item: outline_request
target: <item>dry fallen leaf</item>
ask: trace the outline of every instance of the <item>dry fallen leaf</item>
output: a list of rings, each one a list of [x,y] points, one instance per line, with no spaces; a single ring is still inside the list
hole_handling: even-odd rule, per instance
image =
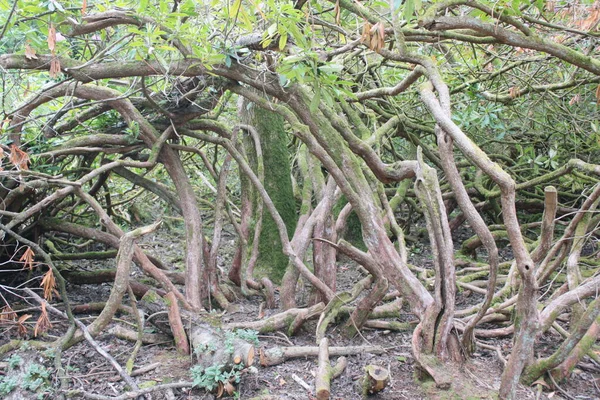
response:
[[[545,386],[543,387],[549,388],[548,384],[544,381],[546,380],[540,378],[531,384],[531,386],[540,385]]]
[[[235,389],[235,388],[230,382],[226,382],[224,385],[224,389],[225,391],[228,395],[232,395],[234,393]]]
[[[372,26],[368,21],[364,21],[361,37],[361,42],[366,45],[367,45],[367,47],[371,48],[371,35],[370,33]]]
[[[25,57],[30,60],[34,59],[38,59],[38,57],[36,55],[36,51],[27,43],[25,46]]]
[[[570,107],[571,106],[575,104],[580,102],[581,100],[581,95],[579,94],[577,94],[573,96],[569,102]]]
[[[14,311],[10,306],[11,305],[5,305],[0,311],[0,322],[5,321],[14,321],[17,319],[17,315]]]

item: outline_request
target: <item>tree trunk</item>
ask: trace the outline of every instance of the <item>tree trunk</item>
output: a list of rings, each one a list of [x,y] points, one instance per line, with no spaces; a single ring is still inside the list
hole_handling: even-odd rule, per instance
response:
[[[295,201],[292,188],[290,163],[287,145],[288,141],[285,131],[283,117],[271,111],[265,110],[247,101],[242,101],[239,110],[242,121],[254,127],[259,135],[262,152],[262,162],[266,172],[264,186],[273,201],[289,232],[294,232],[296,224],[296,216]],[[280,283],[288,264],[288,257],[282,252],[282,246],[274,220],[266,214],[263,218],[263,224],[259,244],[259,252],[255,268],[258,278],[266,276],[275,283]],[[257,163],[261,161],[256,159],[256,154],[251,149],[255,146],[246,146],[254,170]]]

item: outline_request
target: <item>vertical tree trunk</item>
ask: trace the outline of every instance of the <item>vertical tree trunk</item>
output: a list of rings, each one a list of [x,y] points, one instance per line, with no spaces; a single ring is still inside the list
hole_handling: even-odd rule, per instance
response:
[[[266,173],[264,185],[286,225],[289,232],[293,232],[296,225],[296,218],[295,201],[292,188],[290,163],[283,117],[271,111],[262,109],[247,101],[242,101],[239,110],[242,121],[254,127],[259,134],[263,155],[263,162]],[[282,252],[282,245],[274,221],[269,215],[265,215],[259,245],[259,253],[255,268],[258,276],[265,275],[275,282],[280,282],[288,264],[288,257]],[[248,153],[252,154],[252,147],[248,146]]]

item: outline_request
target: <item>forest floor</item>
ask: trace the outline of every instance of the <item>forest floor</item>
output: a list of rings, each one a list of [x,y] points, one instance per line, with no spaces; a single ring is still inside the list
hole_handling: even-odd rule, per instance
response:
[[[387,353],[378,355],[362,354],[348,357],[348,366],[341,376],[333,381],[331,388],[332,399],[361,399],[359,378],[363,376],[365,365],[374,364],[389,370],[391,379],[387,388],[372,399],[496,399],[503,367],[495,351],[480,348],[472,359],[462,365],[450,366],[454,380],[450,390],[438,390],[432,382],[417,379],[410,346],[411,332],[364,329],[359,336],[350,340],[341,335],[334,326],[327,333],[330,346],[343,346],[378,345],[387,349]],[[309,385],[314,386],[317,358],[302,358],[287,361],[280,365],[264,368],[257,365],[256,372],[243,376],[233,397],[241,399],[270,395],[272,399],[314,399],[313,395],[300,385],[292,376],[298,377]],[[82,390],[96,395],[117,396],[124,392],[125,385],[113,368],[85,340],[62,354],[63,365],[69,378],[69,389]],[[142,346],[135,361],[135,369],[150,365],[155,368],[135,378],[141,388],[176,381],[191,381],[190,368],[193,364],[191,358],[178,356],[172,342],[162,344]],[[543,393],[536,393],[535,388],[519,387],[518,399],[600,399],[600,368],[593,371],[578,368],[569,382],[562,384],[559,391],[544,387]],[[168,265],[182,266],[182,257],[180,232],[164,227],[160,231],[143,238],[140,244],[145,250],[161,259]],[[284,335],[272,334],[259,336],[261,348],[277,346],[315,346],[315,320],[305,324],[298,335],[288,338]],[[69,285],[70,301],[76,304],[106,301],[111,284],[95,285]],[[222,315],[223,322],[258,320],[260,297],[237,300],[228,312]],[[120,339],[107,332],[97,338],[99,344],[124,366],[132,351],[135,343]],[[341,262],[338,265],[338,291],[346,290],[363,277],[354,264]],[[213,395],[198,389],[176,389],[171,393],[155,392],[148,399],[213,399]],[[54,372],[52,357],[28,347],[13,351],[27,363],[37,363]],[[48,395],[38,395],[21,387],[12,391],[6,399],[55,398],[49,388],[59,385],[54,373],[48,377]],[[219,264],[225,270],[230,263],[235,244],[234,235],[224,233]],[[66,330],[67,322],[53,319],[53,327],[45,340],[58,339]],[[457,309],[479,301],[478,293],[461,292],[457,300]],[[550,332],[538,343],[537,354],[546,354],[557,341]],[[114,259],[98,265],[98,260],[73,263],[79,268],[86,269],[114,267]],[[510,351],[511,343],[510,338],[489,340],[485,343],[501,348],[505,358]],[[427,252],[411,254],[411,262],[425,267],[430,261]],[[135,323],[129,315],[120,315],[112,322],[135,330]],[[0,332],[0,345],[15,336],[13,332]],[[405,322],[415,319],[405,308],[399,320]],[[0,363],[0,377],[6,372],[8,353]],[[83,322],[89,323],[95,316],[78,315]],[[266,310],[266,317],[281,310]],[[308,299],[300,299],[300,305]],[[139,271],[134,274],[140,278]]]

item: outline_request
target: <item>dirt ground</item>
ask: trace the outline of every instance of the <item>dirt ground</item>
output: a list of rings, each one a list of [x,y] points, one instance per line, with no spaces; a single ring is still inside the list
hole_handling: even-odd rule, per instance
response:
[[[364,329],[359,336],[351,340],[344,338],[334,325],[328,332],[330,346],[380,345],[388,350],[382,355],[362,354],[348,357],[348,366],[341,376],[332,382],[331,391],[332,399],[358,399],[362,397],[359,382],[367,365],[374,364],[389,370],[391,379],[388,387],[372,399],[496,399],[503,365],[494,351],[480,348],[472,359],[463,364],[450,367],[454,379],[451,389],[446,391],[438,390],[432,382],[418,379],[410,349],[411,331],[398,332]],[[288,361],[280,365],[265,368],[259,367],[244,374],[232,398],[249,399],[257,397],[277,399],[312,399],[314,395],[301,386],[292,376],[298,377],[313,389],[317,365],[316,358],[303,358]],[[62,362],[68,377],[68,390],[78,390],[97,395],[120,396],[126,387],[112,366],[87,343],[83,342],[62,353]],[[191,380],[190,369],[192,362],[191,358],[178,356],[171,341],[157,345],[146,345],[141,348],[135,361],[134,370],[147,366],[153,366],[150,370],[134,378],[141,388],[167,383]],[[520,387],[518,399],[600,399],[600,367],[587,360],[588,369],[577,368],[570,382],[561,384],[560,390],[542,387],[543,393],[537,393],[536,388]],[[0,376],[7,373],[11,355],[22,357],[21,370],[32,364],[42,365],[50,373],[44,384],[48,392],[24,390],[22,384],[4,398],[11,399],[55,398],[55,391],[59,384],[54,368],[52,356],[38,352],[31,348],[21,348],[5,356],[0,362]],[[178,235],[161,227],[161,231],[143,239],[142,246],[148,251],[174,267],[182,267],[182,253]],[[297,336],[288,338],[278,333],[260,336],[260,347],[265,348],[276,346],[315,346],[315,321],[306,324]],[[238,300],[230,311],[222,315],[223,322],[254,320],[258,318],[260,297]],[[70,286],[71,302],[78,304],[105,300],[110,290],[110,284]],[[124,366],[135,344],[106,333],[97,338],[100,345]],[[152,399],[213,399],[213,395],[202,390],[185,388],[153,393],[146,398]],[[340,261],[338,268],[338,291],[348,289],[362,277],[355,265]],[[222,254],[218,264],[225,270],[230,263],[235,239],[227,233],[223,239]],[[52,319],[53,328],[44,340],[54,340],[66,331],[66,322]],[[550,333],[540,341],[539,352],[551,351],[557,338]],[[461,308],[480,300],[475,294],[463,293],[456,303]],[[510,338],[486,342],[502,349],[505,357],[510,351]],[[113,323],[134,329],[134,322],[130,316],[119,314]],[[412,262],[425,267],[429,262],[427,254],[412,254]],[[89,269],[98,267],[97,262],[86,261],[73,264],[78,268]],[[13,331],[0,332],[0,345],[15,337]],[[405,308],[400,320],[408,321],[414,318]],[[89,323],[94,316],[78,315],[83,322]],[[102,262],[102,267],[110,267],[114,260]],[[266,316],[276,313],[280,310],[268,310]],[[139,270],[134,276],[141,277]]]

